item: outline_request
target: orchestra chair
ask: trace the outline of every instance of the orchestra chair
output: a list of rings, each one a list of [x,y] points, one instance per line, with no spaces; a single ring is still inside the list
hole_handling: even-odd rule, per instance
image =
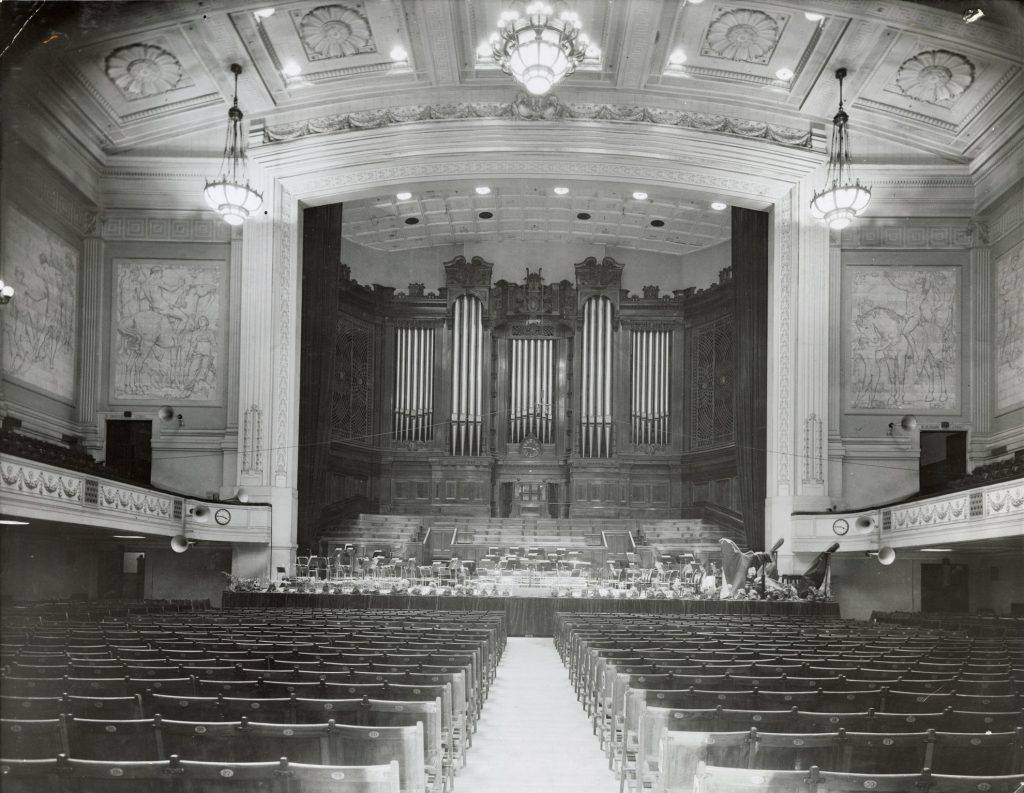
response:
[[[163,759],[153,719],[107,720],[71,717],[66,719],[68,742],[68,756],[75,759],[106,760],[113,758],[128,761],[147,761]]]
[[[1017,727],[1014,732],[974,733],[969,734],[940,732],[934,733],[934,752],[927,766],[935,774],[952,775],[1006,774],[1024,773],[1024,727]]]
[[[400,768],[397,760],[393,760],[385,765],[360,766],[309,765],[283,761],[281,772],[287,779],[288,793],[400,793]],[[221,793],[212,789],[209,793]],[[201,793],[208,793],[205,789]]]
[[[3,758],[26,759],[52,758],[62,753],[67,753],[67,736],[64,716],[53,719],[30,720],[4,719],[0,720],[0,754]]]
[[[143,712],[139,695],[120,697],[102,697],[67,695],[62,700],[63,713],[92,718],[123,719],[140,719],[145,718]]]
[[[169,773],[172,761],[104,761],[73,759],[62,753],[54,759],[36,760],[4,760],[2,771],[2,788],[5,793],[179,793],[177,775]]]
[[[243,729],[246,720],[213,722],[198,722],[171,720],[158,715],[153,720],[164,756],[176,755],[183,759],[217,762],[249,762],[255,759],[248,750],[247,739]]]
[[[714,766],[700,762],[694,776],[691,788],[677,788],[679,792],[691,790],[697,793],[816,793],[812,780],[817,777],[818,769],[813,766],[808,770],[765,770]],[[907,793],[914,788],[888,789],[885,793]],[[873,789],[871,793],[877,793],[877,789]]]
[[[142,708],[145,718],[152,718],[159,715],[166,719],[186,721],[214,721],[231,720],[225,718],[221,705],[222,696],[186,696],[159,694],[149,690],[142,696]]]
[[[921,775],[921,789],[926,790],[930,793],[977,793],[981,791],[988,793],[1019,793],[1024,787],[1024,774],[1017,773],[1008,775],[991,776],[987,774],[979,776],[972,775],[968,776],[935,774],[926,769]]]
[[[336,765],[368,766],[385,765],[397,760],[400,770],[400,793],[422,793],[426,788],[426,777],[424,767],[424,735],[422,723],[414,726],[384,727],[375,727],[344,725],[336,725],[330,734],[332,763]]]
[[[797,770],[809,768],[813,765],[826,770],[846,770],[842,746],[838,740],[838,735],[826,733],[812,734],[797,734],[763,733],[754,728],[751,732],[751,752],[748,767],[756,769],[777,770]],[[718,766],[735,765],[735,762],[726,762],[711,756],[706,762]],[[918,766],[917,770],[924,766]]]
[[[690,793],[693,789],[694,777],[701,763],[743,768],[750,766],[756,731],[747,732],[716,733],[669,731],[662,734],[658,748],[657,763],[657,774],[653,781],[653,789],[665,793]]]
[[[933,761],[935,734],[932,730],[920,732],[869,733],[839,729],[837,740],[843,755],[842,770],[861,774],[884,773],[918,773]]]

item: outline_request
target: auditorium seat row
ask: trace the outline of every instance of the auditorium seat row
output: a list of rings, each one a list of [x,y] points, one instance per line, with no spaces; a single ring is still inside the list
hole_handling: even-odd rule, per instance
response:
[[[147,615],[141,619],[23,625],[4,636],[5,673],[0,682],[4,773],[31,790],[30,775],[80,779],[80,786],[54,784],[51,789],[93,789],[81,761],[115,761],[111,770],[142,769],[144,764],[201,762],[226,764],[269,763],[286,757],[289,763],[364,767],[399,762],[399,789],[404,793],[452,791],[457,768],[465,764],[473,730],[506,641],[503,612],[409,612],[245,610],[188,615]],[[234,790],[334,790],[323,774],[318,785],[287,770],[262,768],[265,779],[256,786],[235,785]],[[178,765],[174,785],[162,780],[154,790],[212,790],[205,781],[195,781]],[[391,790],[385,769],[375,772],[383,784],[365,790]],[[63,671],[89,676],[30,676]]]
[[[755,771],[744,769],[716,767],[702,763],[693,779],[672,779],[666,784],[658,784],[654,793],[743,793],[863,793],[867,791],[874,793],[1019,793],[1024,786],[1024,777],[1015,774],[995,776],[989,775],[974,776],[942,775],[926,771],[914,774],[862,774],[835,772],[823,772],[816,765],[807,770],[786,770]]]
[[[1024,646],[1011,639],[978,639],[946,632],[815,619],[690,615],[630,614],[556,614],[555,642],[621,788],[705,792],[697,766],[754,768],[769,771],[817,768],[829,772],[882,774],[907,772],[964,775],[1020,774],[1024,747]],[[801,793],[815,793],[829,789],[825,782],[802,783]],[[747,779],[750,791],[774,791],[773,787],[756,787]]]

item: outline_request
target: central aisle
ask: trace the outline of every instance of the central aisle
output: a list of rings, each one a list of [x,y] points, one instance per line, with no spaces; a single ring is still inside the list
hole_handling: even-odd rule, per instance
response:
[[[551,638],[527,638],[511,637],[508,641],[468,755],[468,766],[460,770],[455,783],[455,793],[526,793],[530,791],[548,791],[552,793],[618,793],[618,785],[592,732],[590,720],[579,703]]]

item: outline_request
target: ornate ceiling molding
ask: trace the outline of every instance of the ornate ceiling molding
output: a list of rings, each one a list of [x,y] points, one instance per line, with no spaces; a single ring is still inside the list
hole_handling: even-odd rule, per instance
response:
[[[263,143],[275,143],[289,141],[308,136],[371,129],[427,121],[477,119],[500,119],[538,121],[592,121],[625,122],[675,127],[731,135],[749,139],[760,139],[786,147],[813,148],[812,127],[796,128],[716,114],[697,113],[652,107],[582,103],[563,104],[553,95],[537,97],[521,94],[511,103],[474,102],[470,103],[417,105],[324,116],[291,123],[266,125],[263,130]]]

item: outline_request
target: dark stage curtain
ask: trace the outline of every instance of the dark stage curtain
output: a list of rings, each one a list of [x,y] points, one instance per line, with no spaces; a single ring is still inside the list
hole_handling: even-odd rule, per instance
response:
[[[329,451],[333,367],[339,282],[342,215],[342,203],[303,210],[302,254],[299,424],[298,487],[299,494],[298,509],[299,543],[309,542],[316,529],[326,494],[326,479]]]
[[[735,301],[735,422],[737,473],[740,511],[743,517],[748,547],[752,550],[764,550],[764,531],[766,484],[767,358],[768,243],[769,215],[764,212],[737,207],[732,207],[732,261]]]

